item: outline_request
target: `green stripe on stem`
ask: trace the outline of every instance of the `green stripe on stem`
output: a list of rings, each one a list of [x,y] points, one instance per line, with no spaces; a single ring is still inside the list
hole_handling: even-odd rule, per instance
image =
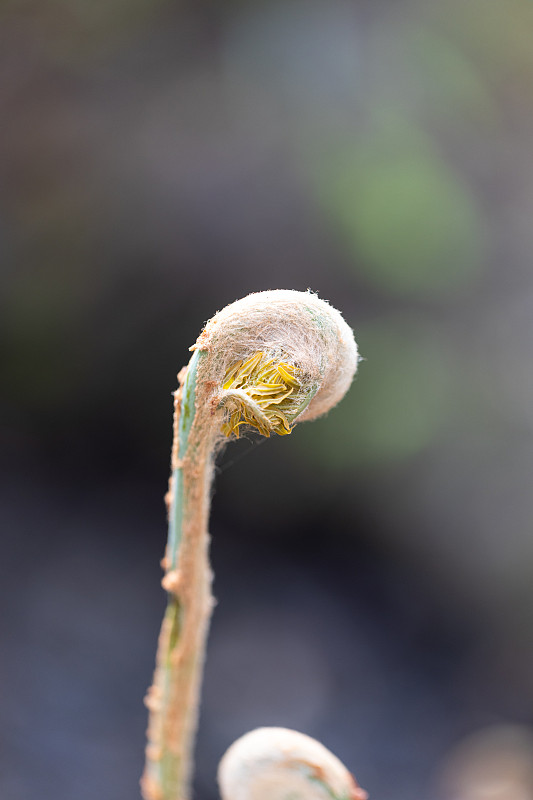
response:
[[[195,418],[196,386],[198,364],[205,355],[205,351],[195,350],[188,366],[186,377],[182,390],[181,405],[178,422],[178,458],[182,461],[186,455],[190,431]],[[168,547],[167,554],[169,561],[169,569],[175,569],[177,565],[180,545],[182,537],[183,507],[183,468],[179,466],[172,472],[172,503],[169,516]]]

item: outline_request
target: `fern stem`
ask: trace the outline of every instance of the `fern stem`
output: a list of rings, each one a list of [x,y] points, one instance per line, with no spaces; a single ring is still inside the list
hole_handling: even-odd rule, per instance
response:
[[[191,359],[183,385],[177,393],[173,463],[170,493],[168,542],[164,561],[165,573],[162,583],[168,594],[168,602],[159,639],[154,682],[147,695],[146,703],[150,711],[145,771],[141,783],[145,800],[183,800],[188,797],[193,744],[197,723],[200,689],[206,641],[212,605],[211,578],[208,556],[208,532],[209,496],[213,464],[213,435],[209,429],[197,431],[196,398],[197,367],[202,358],[202,351],[196,351]]]

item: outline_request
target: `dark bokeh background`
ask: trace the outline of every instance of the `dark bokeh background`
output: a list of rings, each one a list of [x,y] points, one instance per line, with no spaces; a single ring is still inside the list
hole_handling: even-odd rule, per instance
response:
[[[196,799],[215,798],[215,762],[234,738],[257,724],[296,727],[325,741],[379,800],[422,798],[520,800],[533,797],[533,535],[533,370],[533,8],[528,0],[281,0],[268,2],[137,0],[5,0],[0,9],[0,193],[2,400],[0,419],[2,488],[0,796],[9,800],[124,800],[138,797],[146,714],[141,699],[149,683],[164,600],[159,565],[166,537],[164,503],[171,435],[172,389],[202,324],[219,308],[250,291],[272,288],[312,289],[335,304],[354,328],[364,360],[351,393],[328,418],[297,428],[291,438],[231,445],[221,460],[211,522],[217,605],[210,641],[197,759]]]

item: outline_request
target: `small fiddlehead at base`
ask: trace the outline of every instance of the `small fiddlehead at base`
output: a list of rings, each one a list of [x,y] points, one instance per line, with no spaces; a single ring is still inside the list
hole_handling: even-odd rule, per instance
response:
[[[244,735],[230,747],[220,762],[218,778],[222,800],[303,800],[366,800],[368,794],[358,786],[354,778],[338,758],[317,741],[308,736],[292,730],[281,728],[260,728]]]

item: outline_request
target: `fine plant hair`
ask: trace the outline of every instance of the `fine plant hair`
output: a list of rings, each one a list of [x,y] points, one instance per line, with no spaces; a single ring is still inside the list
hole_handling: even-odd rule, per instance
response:
[[[169,598],[160,633],[154,678],[145,701],[149,711],[145,768],[141,783],[144,800],[189,800],[193,749],[196,730],[206,641],[213,604],[208,531],[209,502],[215,456],[223,444],[251,427],[264,436],[289,434],[296,422],[315,419],[336,405],[348,389],[357,368],[358,356],[353,334],[339,312],[310,292],[276,290],[252,294],[224,308],[208,322],[193,346],[190,363],[178,375],[180,385],[174,396],[174,433],[171,462],[172,469],[167,498],[169,533],[163,564],[165,574],[161,583]],[[228,750],[221,763],[219,781],[223,800],[280,800],[289,796],[295,800],[361,800],[366,796],[340,761],[316,741],[305,735],[279,728],[262,728],[245,735]]]

